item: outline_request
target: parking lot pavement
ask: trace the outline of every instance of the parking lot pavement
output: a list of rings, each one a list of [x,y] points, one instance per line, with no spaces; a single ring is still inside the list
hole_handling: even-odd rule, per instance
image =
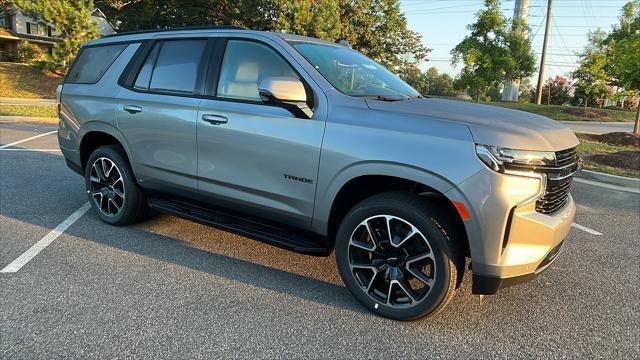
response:
[[[573,193],[578,205],[576,223],[603,235],[595,235],[574,227],[561,255],[548,271],[530,283],[505,289],[480,305],[477,297],[470,295],[470,277],[468,273],[452,304],[434,318],[404,323],[383,319],[365,311],[350,295],[341,282],[332,257],[319,258],[295,254],[225,232],[162,214],[136,226],[114,227],[101,223],[90,210],[15,273],[0,273],[0,358],[82,357],[243,358],[358,358],[371,357],[420,358],[437,357],[456,358],[639,357],[640,292],[638,235],[640,231],[640,195],[575,182]],[[0,151],[0,269],[6,267],[86,203],[82,178],[66,168],[59,151]],[[24,124],[0,124],[2,144],[48,132],[48,128],[29,131]],[[54,134],[15,145],[23,149],[49,149],[58,148]]]

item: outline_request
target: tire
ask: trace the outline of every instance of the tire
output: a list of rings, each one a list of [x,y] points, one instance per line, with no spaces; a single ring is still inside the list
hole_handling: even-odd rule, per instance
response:
[[[337,232],[335,252],[338,269],[346,286],[360,303],[375,313],[396,320],[411,320],[433,315],[442,310],[453,297],[464,269],[464,258],[460,246],[447,235],[448,231],[440,225],[446,223],[439,212],[428,205],[423,198],[413,194],[401,192],[387,192],[367,198],[352,208],[344,218]],[[390,241],[389,228],[393,236]]]
[[[97,148],[90,156],[85,167],[85,185],[90,204],[97,216],[106,223],[118,226],[132,224],[145,218],[149,212],[145,197],[135,180],[133,173],[124,151],[119,145],[109,145]]]

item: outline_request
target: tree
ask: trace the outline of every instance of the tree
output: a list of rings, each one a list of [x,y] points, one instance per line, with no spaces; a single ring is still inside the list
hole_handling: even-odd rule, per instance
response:
[[[505,79],[518,80],[532,75],[535,70],[535,58],[531,49],[531,40],[526,37],[527,29],[521,24],[514,22],[510,22],[502,15],[499,0],[485,0],[485,7],[476,14],[476,22],[469,25],[470,35],[466,36],[451,52],[454,64],[462,63],[464,66],[454,84],[457,89],[469,89],[471,93],[475,93],[478,102],[491,87],[498,87],[498,83]]]
[[[52,24],[57,32],[59,32],[62,42],[54,44],[54,52],[52,60],[58,65],[65,66],[70,63],[80,48],[81,44],[87,41],[98,37],[99,35],[96,24],[91,18],[91,14],[94,8],[93,0],[16,0],[15,5],[25,13],[32,17]]]
[[[283,31],[300,35],[311,36],[334,42],[339,39],[341,32],[341,25],[338,0],[330,0],[314,1],[302,0],[298,1],[284,0],[276,0],[276,6],[278,12],[274,27],[278,31]]]
[[[402,75],[415,71],[419,63],[425,59],[430,50],[422,44],[420,35],[408,29],[406,19],[400,8],[399,0],[144,0],[96,0],[99,6],[121,31],[184,26],[221,25],[235,25],[254,30],[281,31],[320,38],[329,41],[346,40],[355,49],[372,58],[396,73]]]
[[[602,30],[588,33],[588,43],[585,47],[584,51],[579,55],[579,67],[572,73],[572,77],[576,82],[576,97],[580,96],[584,96],[584,106],[587,107],[590,99],[600,99],[606,96],[608,91],[607,78],[605,67],[607,63],[607,50],[604,42],[606,35]]]
[[[542,90],[542,96],[543,102],[556,105],[562,105],[571,99],[574,89],[573,83],[568,78],[558,75],[554,78],[549,78],[545,83]],[[537,91],[537,87],[532,87],[529,91],[529,95],[531,102],[535,102]]]
[[[421,94],[440,96],[449,96],[454,95],[453,86],[453,78],[449,75],[445,73],[439,74],[437,69],[435,67],[431,67],[425,72],[421,72],[417,68],[413,71],[403,76],[403,79]]]
[[[612,83],[624,88],[625,93],[631,94],[636,93],[640,90],[640,0],[634,0],[629,2],[623,7],[619,23],[614,27],[609,35],[604,40],[608,47],[608,60],[605,66],[606,71],[610,77]],[[636,119],[634,129],[634,133],[640,133],[640,105],[636,110]]]

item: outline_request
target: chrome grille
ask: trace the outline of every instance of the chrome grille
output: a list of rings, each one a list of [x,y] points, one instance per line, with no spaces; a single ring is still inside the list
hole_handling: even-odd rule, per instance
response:
[[[547,186],[545,195],[536,201],[536,211],[545,214],[551,214],[563,207],[568,200],[568,194],[569,194],[572,182],[572,176],[561,181],[547,180]]]
[[[556,167],[547,167],[536,169],[536,171],[544,171],[547,175],[547,183],[545,195],[536,201],[536,211],[545,214],[551,214],[562,208],[567,202],[574,174],[579,168],[579,158],[575,148],[568,149],[556,152]]]

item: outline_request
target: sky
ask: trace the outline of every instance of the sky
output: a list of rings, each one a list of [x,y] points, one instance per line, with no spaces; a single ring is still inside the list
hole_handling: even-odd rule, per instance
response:
[[[587,32],[601,28],[607,31],[616,22],[622,7],[628,0],[554,0],[553,3],[545,74],[545,78],[557,75],[565,76],[576,68],[577,57],[575,53],[580,51],[587,42]],[[483,0],[401,0],[401,8],[407,17],[409,28],[421,34],[423,43],[432,50],[429,54],[429,61],[420,65],[424,69],[434,66],[441,72],[446,72],[453,76],[458,73],[460,66],[456,67],[452,66],[450,52],[468,33],[466,26],[474,21],[474,14],[483,7]],[[529,8],[527,21],[533,36],[533,49],[539,63],[542,50],[546,18],[547,0],[529,0]],[[501,0],[501,7],[505,16],[512,18],[516,0]]]

